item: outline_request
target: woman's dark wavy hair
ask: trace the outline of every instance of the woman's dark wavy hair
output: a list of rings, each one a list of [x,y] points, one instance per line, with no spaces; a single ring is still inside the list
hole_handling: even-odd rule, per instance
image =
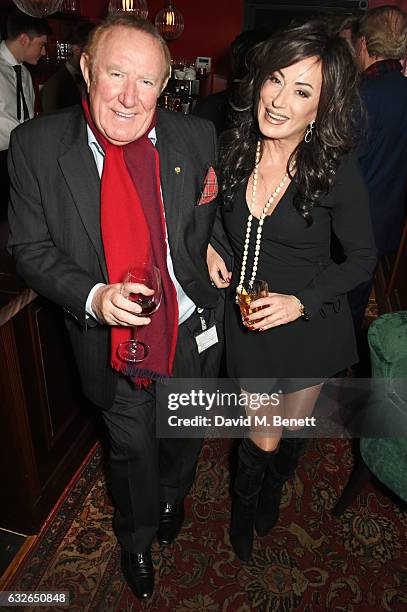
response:
[[[259,130],[257,115],[261,87],[272,74],[308,57],[318,56],[322,63],[322,85],[314,132],[310,143],[301,141],[288,159],[287,170],[290,176],[297,183],[297,192],[293,203],[308,225],[312,224],[311,211],[321,195],[327,193],[332,185],[340,157],[351,149],[357,136],[357,125],[362,113],[358,91],[358,70],[354,56],[348,41],[331,32],[328,22],[314,20],[307,23],[278,32],[254,49],[251,59],[248,74],[242,81],[232,104],[235,112],[235,126],[222,137],[220,147],[220,169],[223,197],[226,206],[231,206],[236,192],[246,181],[254,168],[257,140],[263,138]],[[295,166],[295,177],[289,170]]]

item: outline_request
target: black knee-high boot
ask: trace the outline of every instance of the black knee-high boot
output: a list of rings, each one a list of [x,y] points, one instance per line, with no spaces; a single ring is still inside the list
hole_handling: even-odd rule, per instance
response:
[[[276,523],[279,516],[279,509],[282,493],[283,485],[294,473],[301,455],[306,444],[307,440],[302,438],[282,438],[280,444],[278,452],[270,457],[264,477],[256,514],[255,525],[257,534],[262,537],[267,535]]]
[[[259,494],[261,490],[265,471],[270,458],[274,451],[264,451],[249,439],[245,438],[241,442],[238,453],[238,465],[233,490],[233,497],[230,536],[231,543],[237,556],[243,561],[249,561],[252,552],[254,527]]]

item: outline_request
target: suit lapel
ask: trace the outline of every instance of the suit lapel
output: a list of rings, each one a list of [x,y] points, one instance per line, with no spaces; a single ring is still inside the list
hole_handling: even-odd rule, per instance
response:
[[[108,282],[108,277],[101,235],[100,222],[100,181],[93,155],[88,144],[86,124],[80,107],[74,116],[70,130],[63,136],[63,143],[66,148],[58,160],[62,171],[90,240],[95,249],[105,281]],[[172,258],[176,255],[182,231],[182,222],[184,185],[188,175],[192,172],[188,152],[183,150],[178,146],[179,140],[177,133],[164,113],[159,112],[156,130],[157,134],[157,148],[160,160],[160,176],[168,237]]]
[[[63,143],[66,147],[65,151],[59,158],[59,164],[91,242],[95,249],[105,281],[108,282],[108,278],[100,228],[100,181],[93,155],[88,144],[86,125],[82,112],[78,110],[78,115],[74,117],[70,130],[64,135]]]
[[[168,237],[172,257],[175,257],[178,248],[180,237],[182,233],[182,218],[184,185],[190,164],[187,153],[176,147],[179,140],[177,137],[177,132],[173,129],[164,113],[159,112],[156,130],[157,134],[157,148],[160,160],[160,176]]]

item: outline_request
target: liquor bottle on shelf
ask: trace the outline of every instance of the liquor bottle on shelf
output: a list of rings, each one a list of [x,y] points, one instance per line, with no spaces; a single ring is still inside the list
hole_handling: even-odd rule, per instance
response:
[[[188,114],[192,112],[193,108],[193,100],[191,96],[185,96],[181,101],[181,112],[184,114]]]

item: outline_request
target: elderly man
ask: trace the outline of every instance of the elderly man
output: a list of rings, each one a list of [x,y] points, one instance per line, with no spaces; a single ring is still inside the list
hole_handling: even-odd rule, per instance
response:
[[[407,15],[396,6],[384,6],[369,10],[360,20],[355,48],[358,61],[362,74],[360,91],[366,112],[366,121],[362,133],[358,153],[360,165],[369,193],[370,209],[379,256],[398,249],[403,223],[407,177],[407,79],[403,76],[400,60],[407,55]],[[368,301],[372,283],[368,282],[358,287],[350,293],[349,297],[356,329],[360,328],[365,308]]]
[[[34,119],[13,133],[9,161],[12,189],[10,212],[10,246],[20,274],[31,288],[62,306],[86,395],[101,408],[111,441],[110,467],[112,493],[116,508],[113,526],[122,549],[122,571],[137,598],[148,598],[154,591],[150,546],[155,534],[162,545],[174,540],[183,523],[183,500],[192,482],[201,442],[195,439],[157,439],[155,434],[156,412],[155,395],[157,382],[170,376],[195,377],[216,375],[220,350],[221,306],[217,290],[210,283],[204,258],[216,211],[215,134],[210,122],[156,109],[157,99],[169,77],[170,57],[166,44],[150,23],[127,15],[109,17],[91,33],[81,64],[88,92],[82,108],[78,106]],[[128,267],[148,260],[161,271],[163,294],[159,309],[150,317],[141,314],[141,306],[122,295],[122,279]],[[152,348],[142,362],[129,364],[119,358],[118,345],[131,338],[131,327],[137,327],[139,338]],[[152,296],[148,283],[135,283],[132,292]]]

